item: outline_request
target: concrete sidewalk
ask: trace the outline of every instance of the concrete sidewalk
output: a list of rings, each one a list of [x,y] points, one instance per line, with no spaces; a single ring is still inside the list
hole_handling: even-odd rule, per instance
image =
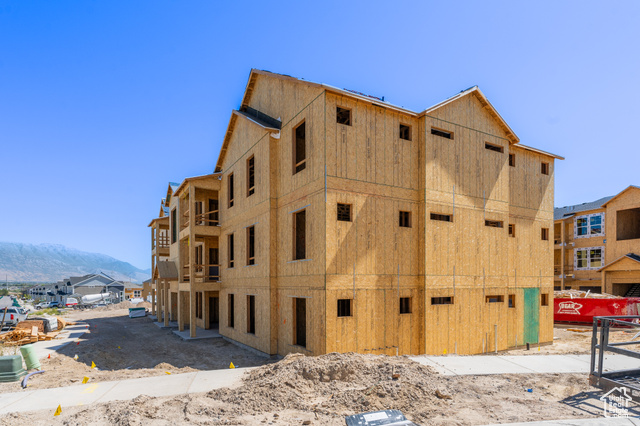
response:
[[[26,390],[22,392],[0,394],[0,415],[15,412],[22,412],[40,410],[55,410],[58,406],[67,407],[86,405],[121,400],[130,400],[140,395],[158,397],[192,393],[204,392],[225,387],[233,388],[239,386],[244,373],[256,367],[206,371],[190,373],[159,376],[107,382],[101,382],[50,389]]]
[[[414,356],[409,358],[419,363],[432,367],[442,375],[479,375],[502,374],[583,373],[588,374],[590,366],[590,355],[522,355],[518,356],[500,355],[482,355],[478,356]],[[606,371],[617,370],[636,369],[640,368],[640,361],[623,355],[611,354],[605,356],[604,366]]]

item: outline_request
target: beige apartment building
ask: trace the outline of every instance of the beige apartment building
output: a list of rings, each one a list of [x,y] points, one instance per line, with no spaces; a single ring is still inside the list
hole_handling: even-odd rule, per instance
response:
[[[594,292],[603,292],[620,296],[640,297],[640,187],[630,186],[617,195],[578,205],[556,208],[554,214],[554,265],[555,287],[561,289],[590,290]]]
[[[195,337],[200,329],[217,328],[222,336],[268,354],[349,352],[384,354],[470,354],[501,350],[530,343],[553,341],[553,242],[554,160],[562,158],[524,145],[476,86],[421,112],[412,111],[360,93],[259,70],[252,69],[240,108],[232,112],[214,173],[184,180],[178,187],[169,185],[160,217],[151,222],[153,275],[151,290],[159,301],[154,309],[167,326],[172,320]],[[160,247],[158,238],[168,235],[168,244]]]

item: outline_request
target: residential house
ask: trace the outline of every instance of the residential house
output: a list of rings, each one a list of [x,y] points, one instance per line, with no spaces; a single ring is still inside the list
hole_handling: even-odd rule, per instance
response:
[[[617,195],[602,198],[592,202],[554,209],[554,272],[556,289],[576,289],[595,292],[603,292],[620,296],[640,296],[640,187],[630,186]]]

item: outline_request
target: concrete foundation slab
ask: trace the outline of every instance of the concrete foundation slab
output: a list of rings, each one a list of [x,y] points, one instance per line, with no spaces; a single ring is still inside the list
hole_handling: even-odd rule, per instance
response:
[[[207,339],[214,338],[222,338],[217,329],[211,329],[207,330],[198,328],[196,331],[196,337],[190,337],[190,332],[188,328],[185,328],[185,331],[173,330],[173,333],[185,340]]]
[[[175,321],[170,321],[168,326],[165,326],[164,322],[154,322],[154,324],[160,328],[178,328],[178,323]]]

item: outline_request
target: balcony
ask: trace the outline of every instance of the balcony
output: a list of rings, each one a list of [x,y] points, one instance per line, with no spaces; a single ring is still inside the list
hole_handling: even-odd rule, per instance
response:
[[[195,274],[194,272],[195,282],[216,282],[220,281],[220,264],[194,264]],[[184,282],[191,282],[190,271],[190,265],[184,265],[183,268],[184,273],[183,274]]]
[[[568,277],[573,277],[574,273],[574,270],[573,265],[565,265],[564,270],[565,278]],[[561,278],[562,270],[562,269],[561,265],[554,265],[554,276]]]

